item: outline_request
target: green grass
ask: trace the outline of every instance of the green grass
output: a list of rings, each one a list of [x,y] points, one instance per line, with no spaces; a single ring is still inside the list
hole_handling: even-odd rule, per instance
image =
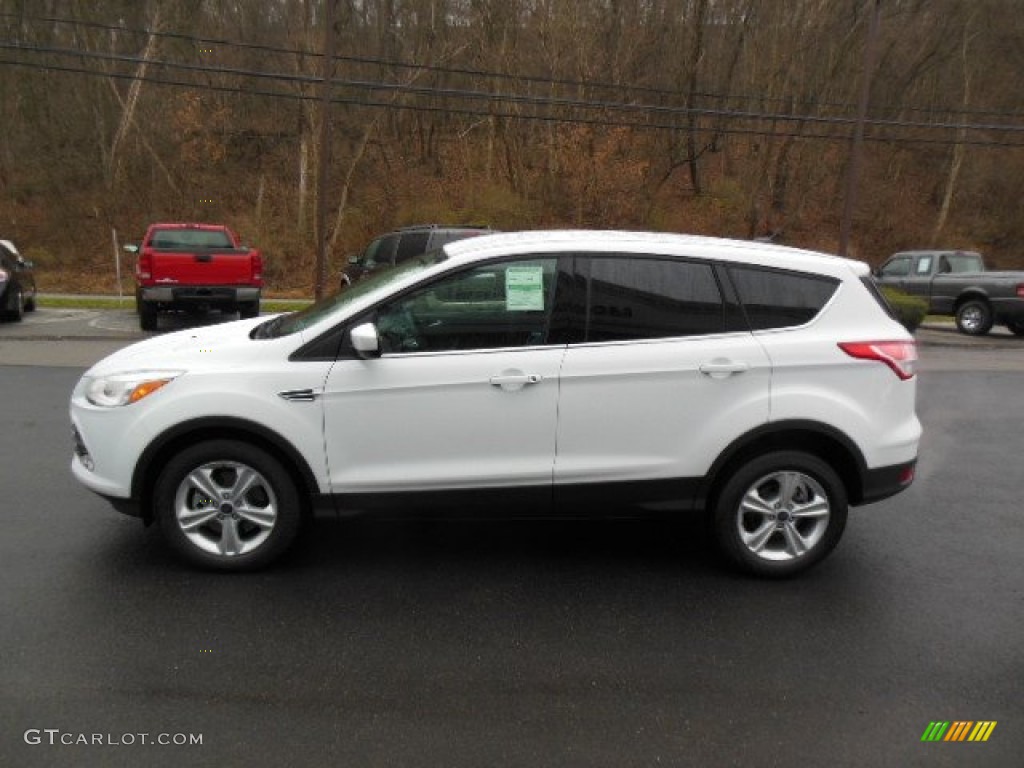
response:
[[[46,308],[103,309],[129,309],[134,310],[134,296],[126,296],[120,300],[116,297],[65,297],[41,296],[37,301],[37,305]],[[311,304],[309,300],[271,300],[261,301],[261,311],[266,313],[287,312],[303,308]]]

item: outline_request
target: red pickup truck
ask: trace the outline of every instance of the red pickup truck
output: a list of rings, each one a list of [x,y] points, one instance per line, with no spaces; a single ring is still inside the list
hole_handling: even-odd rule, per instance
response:
[[[226,312],[238,312],[243,319],[258,316],[262,286],[262,258],[260,252],[243,246],[238,235],[226,226],[195,223],[157,223],[149,226],[141,244],[126,244],[123,249],[138,256],[135,270],[136,286],[136,306],[142,330],[156,330],[158,312],[172,310],[203,310],[216,309]]]

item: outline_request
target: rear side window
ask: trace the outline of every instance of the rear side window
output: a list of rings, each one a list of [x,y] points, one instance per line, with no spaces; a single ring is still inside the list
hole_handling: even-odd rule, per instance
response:
[[[427,250],[427,246],[430,234],[429,232],[415,232],[402,235],[395,257],[395,263],[401,263],[412,257],[422,254]]]
[[[740,298],[752,330],[774,329],[802,325],[812,320],[821,310],[836,291],[838,281],[825,277],[750,267],[734,267],[729,267],[729,272]]]
[[[590,259],[589,284],[586,318],[585,339],[590,342],[651,339],[720,333],[724,328],[724,309],[721,295],[711,264],[654,258],[637,258],[595,257]]]
[[[950,272],[956,273],[984,271],[984,265],[980,255],[973,253],[955,253],[945,255],[948,263]]]

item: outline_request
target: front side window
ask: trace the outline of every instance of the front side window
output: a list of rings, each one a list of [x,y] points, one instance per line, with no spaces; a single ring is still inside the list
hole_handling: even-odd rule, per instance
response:
[[[589,342],[620,341],[664,338],[721,333],[724,329],[725,314],[721,294],[711,265],[670,259],[634,257],[595,257],[589,259],[588,297],[585,324],[585,339]]]
[[[884,265],[880,270],[883,277],[904,277],[909,275],[911,267],[911,258],[909,257],[898,257],[891,260]]]
[[[376,320],[384,354],[439,352],[536,346],[547,343],[554,304],[557,268],[557,258],[543,258],[491,263],[449,275],[379,307]]]
[[[837,289],[838,281],[827,277],[798,273],[785,272],[753,267],[734,267],[728,269],[747,316],[751,329],[760,330],[798,326],[810,322],[828,302]]]

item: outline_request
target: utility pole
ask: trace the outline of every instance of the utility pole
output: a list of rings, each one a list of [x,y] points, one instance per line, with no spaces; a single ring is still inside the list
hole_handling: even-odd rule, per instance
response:
[[[858,188],[861,162],[863,151],[863,141],[865,124],[870,95],[872,77],[874,68],[881,0],[867,0],[868,4],[873,6],[870,12],[869,25],[865,47],[863,70],[863,79],[854,134],[852,140],[845,185],[845,200],[841,223],[838,252],[840,256],[847,256],[852,223],[852,219]]]
[[[318,248],[315,261],[314,296],[317,301],[323,298],[326,287],[330,237],[326,229],[328,196],[327,191],[331,160],[331,134],[330,111],[332,92],[333,67],[336,49],[335,10],[336,0],[326,0],[323,65],[323,81],[320,110],[320,126],[317,189],[316,232],[318,243]]]

